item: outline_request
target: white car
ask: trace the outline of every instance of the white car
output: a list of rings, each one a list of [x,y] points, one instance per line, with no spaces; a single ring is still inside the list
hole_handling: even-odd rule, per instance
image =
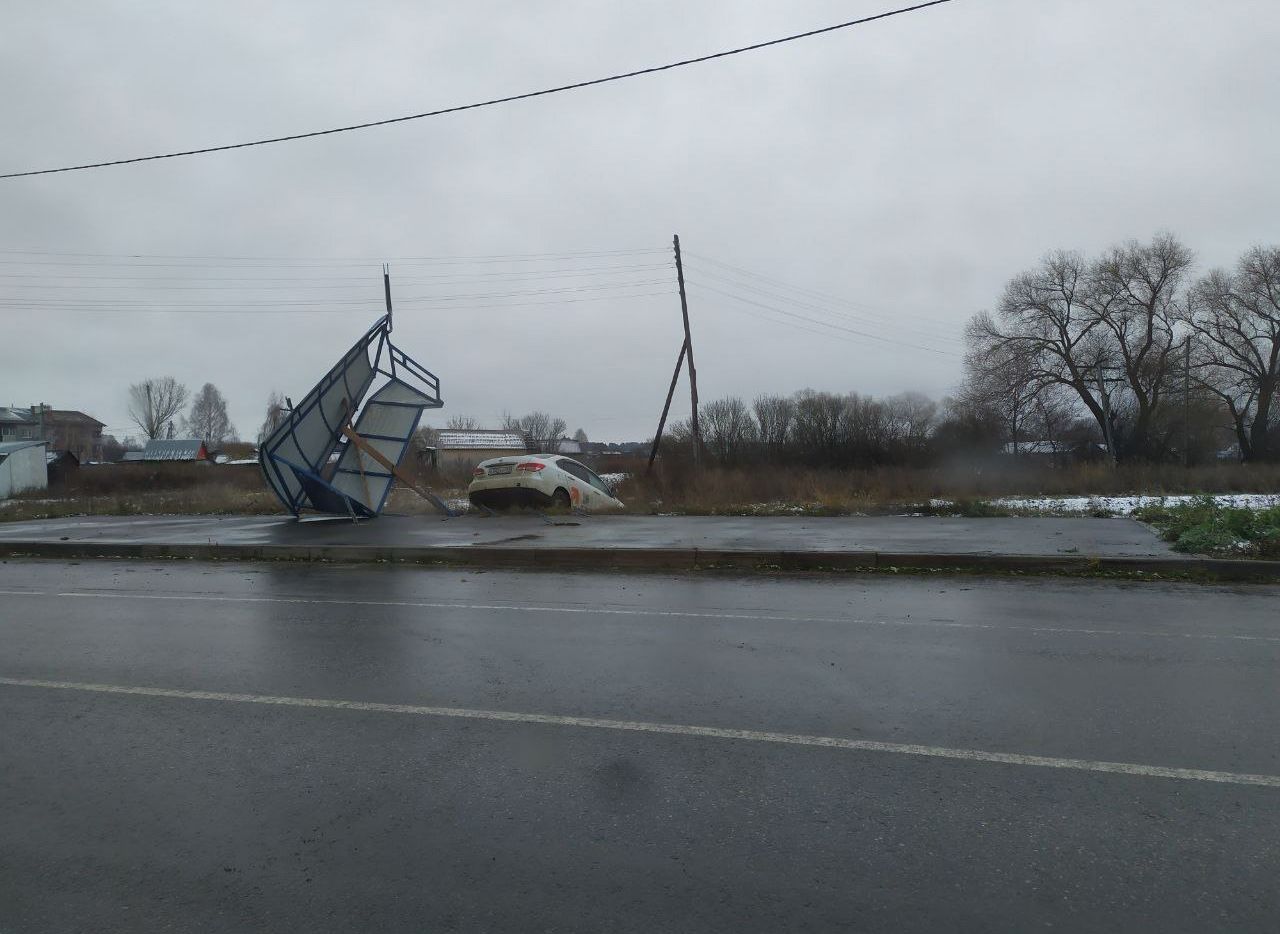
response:
[[[516,506],[540,508],[581,509],[587,511],[610,511],[624,508],[624,504],[615,498],[611,487],[589,468],[571,458],[549,454],[500,457],[483,461],[475,468],[468,490],[470,502],[484,508],[501,508]]]

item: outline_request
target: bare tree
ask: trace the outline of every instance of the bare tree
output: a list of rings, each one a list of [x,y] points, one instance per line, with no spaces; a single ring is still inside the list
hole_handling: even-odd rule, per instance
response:
[[[258,432],[257,441],[260,446],[284,421],[288,415],[287,401],[281,393],[274,391],[269,395],[264,421]]]
[[[448,420],[445,427],[450,430],[477,430],[481,427],[479,421],[473,417],[460,415],[453,415]]]
[[[195,396],[189,413],[184,421],[183,432],[189,436],[199,438],[211,447],[218,447],[227,441],[237,440],[235,429],[228,416],[226,400],[212,383],[206,383]]]
[[[1132,414],[1121,426],[1117,453],[1148,458],[1160,454],[1155,431],[1162,401],[1176,385],[1175,361],[1179,343],[1174,330],[1186,306],[1182,289],[1195,255],[1171,234],[1160,234],[1147,246],[1134,241],[1110,250],[1094,266],[1090,285],[1091,311],[1101,324],[1105,362],[1113,364],[1126,398],[1122,403]]]
[[[587,443],[589,439],[587,434],[583,428],[579,428],[574,432],[573,439],[580,443]]]
[[[554,452],[567,427],[566,423],[563,419],[552,416],[544,412],[533,412],[518,418],[512,416],[508,413],[503,415],[503,427],[508,430],[523,432],[534,447],[543,452]]]
[[[776,458],[786,446],[790,439],[795,410],[795,403],[791,398],[772,395],[763,395],[756,398],[753,404],[753,410],[757,425],[757,434],[767,457]]]
[[[794,412],[792,432],[793,446],[798,457],[807,463],[831,465],[839,461],[846,434],[846,399],[836,394],[803,390],[794,395]]]
[[[746,448],[756,437],[756,425],[745,403],[739,397],[728,397],[710,403],[702,407],[700,413],[700,425],[706,449],[722,464],[736,464],[742,457]]]
[[[1115,446],[1117,457],[1148,457],[1159,453],[1154,429],[1159,410],[1173,382],[1177,340],[1174,334],[1182,299],[1181,291],[1194,255],[1171,234],[1162,234],[1146,245],[1133,242],[1113,248],[1097,261],[1089,264],[1080,254],[1060,250],[1047,256],[1037,268],[1015,278],[1007,286],[996,318],[984,313],[974,317],[966,331],[972,368],[992,367],[1006,369],[1005,385],[1020,381],[1028,404],[1048,385],[1068,387]]]
[[[1197,284],[1187,320],[1193,332],[1193,365],[1199,385],[1221,399],[1228,409],[1243,460],[1280,459],[1280,408],[1275,397],[1280,389],[1280,247],[1254,247],[1241,258],[1234,272],[1212,271]]]
[[[888,405],[870,396],[849,393],[843,400],[840,436],[841,448],[836,457],[837,464],[864,466],[901,459],[903,451],[894,449],[896,439]]]
[[[107,434],[102,437],[102,459],[107,462],[114,463],[120,461],[127,449],[125,444],[116,439],[114,435]]]
[[[884,400],[885,417],[888,431],[894,442],[910,457],[916,457],[925,453],[937,418],[938,406],[933,400],[918,392],[905,392]]]
[[[148,440],[173,436],[174,427],[173,421],[184,405],[188,396],[187,388],[172,377],[151,378],[130,386],[128,412],[130,418]]]

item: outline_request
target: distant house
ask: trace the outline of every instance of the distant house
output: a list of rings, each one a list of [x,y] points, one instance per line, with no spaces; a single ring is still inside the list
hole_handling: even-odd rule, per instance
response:
[[[66,480],[69,474],[79,469],[80,462],[76,455],[69,451],[46,451],[46,467],[49,485],[53,486]]]
[[[45,402],[25,408],[0,407],[0,442],[24,440],[46,440],[54,450],[72,452],[79,462],[102,460],[102,441],[103,423],[80,411],[54,409]]]
[[[437,462],[440,469],[471,467],[485,459],[531,453],[529,442],[523,432],[507,430],[464,429],[441,429],[436,434]]]
[[[139,460],[145,462],[207,462],[209,458],[205,443],[199,439],[180,439],[170,440],[154,439],[147,441]]]
[[[46,489],[48,480],[46,461],[46,442],[39,440],[0,442],[0,500],[18,493],[34,489]]]
[[[33,440],[39,440],[39,424],[32,414],[30,409],[0,407],[0,443]]]
[[[1094,442],[1084,441],[1058,442],[1042,440],[1029,440],[1016,443],[1008,442],[1003,448],[1005,454],[1038,461],[1060,464],[1097,460],[1105,456],[1107,451],[1106,445]]]
[[[1017,442],[1007,442],[1004,446],[1005,454],[1027,457],[1042,458],[1065,457],[1071,454],[1071,444],[1042,440],[1028,440]]]
[[[574,439],[563,437],[557,441],[554,453],[569,455],[580,455],[584,453],[584,447],[582,443]]]

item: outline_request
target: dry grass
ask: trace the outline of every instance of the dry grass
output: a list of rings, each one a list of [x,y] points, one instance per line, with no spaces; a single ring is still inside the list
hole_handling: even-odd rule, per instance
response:
[[[1037,465],[1008,464],[996,467],[967,465],[927,468],[882,468],[850,470],[768,467],[731,469],[712,467],[700,471],[669,465],[646,477],[642,467],[619,487],[618,494],[632,513],[676,513],[696,515],[804,514],[829,515],[868,514],[927,508],[931,499],[947,500],[960,504],[962,511],[983,512],[978,503],[1003,496],[1044,496],[1256,492],[1280,492],[1280,465],[1225,464],[1191,468],[1169,465],[1081,465],[1060,469]]]
[[[630,475],[616,491],[632,514],[747,515],[845,515],[927,510],[931,499],[956,502],[958,511],[976,515],[991,512],[985,501],[1004,496],[1044,496],[1256,492],[1280,492],[1280,465],[1221,464],[1187,469],[1171,465],[1079,465],[1061,470],[1033,464],[955,465],[950,467],[847,470],[777,467],[692,469],[673,462],[663,465],[650,477],[641,458],[609,466]],[[282,510],[255,467],[171,464],[95,466],[75,471],[62,487],[26,494],[0,504],[0,522],[79,515],[278,514]],[[456,506],[465,505],[467,476],[440,477],[422,471],[419,480]],[[434,515],[434,508],[410,490],[396,486],[386,510],[411,515]]]
[[[200,464],[127,464],[84,467],[70,473],[65,481],[47,490],[33,491],[0,503],[0,521],[16,521],[82,515],[268,514],[280,511],[279,503],[267,489],[258,468],[250,465],[231,467]]]

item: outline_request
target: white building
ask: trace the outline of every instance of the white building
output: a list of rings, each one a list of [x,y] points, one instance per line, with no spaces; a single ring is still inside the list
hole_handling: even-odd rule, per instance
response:
[[[45,489],[47,485],[46,442],[42,440],[25,440],[0,443],[0,500],[18,493],[34,489]]]

